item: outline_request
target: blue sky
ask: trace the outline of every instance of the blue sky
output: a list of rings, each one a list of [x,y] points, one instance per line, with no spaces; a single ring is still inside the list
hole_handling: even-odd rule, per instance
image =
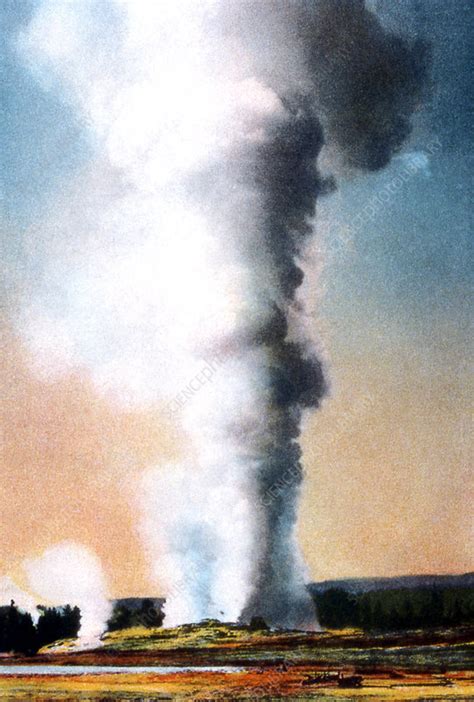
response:
[[[2,217],[10,223],[22,228],[30,224],[64,183],[91,154],[89,147],[89,134],[79,122],[73,110],[66,105],[62,96],[40,84],[20,59],[15,44],[17,34],[30,17],[35,2],[28,0],[4,0],[0,5],[0,22],[6,37],[0,53],[0,67],[2,82],[0,148],[2,155],[2,190],[3,210]]]
[[[472,288],[472,132],[469,122],[468,106],[472,68],[469,62],[469,27],[472,23],[472,9],[467,2],[440,2],[436,0],[418,3],[408,0],[396,3],[378,0],[377,7],[385,22],[399,32],[421,28],[432,43],[433,57],[432,83],[427,100],[417,116],[411,140],[405,147],[405,153],[424,154],[428,157],[427,168],[419,170],[352,238],[352,248],[345,252],[336,238],[335,250],[324,275],[327,293],[324,303],[325,314],[330,318],[344,318],[352,326],[359,326],[367,305],[409,326],[413,324],[414,332],[425,330],[426,343],[430,343],[429,331],[418,321],[448,316],[460,332],[469,324],[469,292]],[[357,214],[404,169],[404,158],[395,158],[385,171],[339,184],[339,193],[321,203],[320,209],[328,220],[335,219],[349,226]],[[429,149],[434,143],[437,151],[430,156]]]

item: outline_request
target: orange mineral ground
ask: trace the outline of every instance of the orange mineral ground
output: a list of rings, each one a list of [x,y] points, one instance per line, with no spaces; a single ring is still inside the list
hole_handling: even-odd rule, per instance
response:
[[[318,699],[351,700],[355,699],[390,700],[469,700],[474,698],[474,676],[464,673],[429,675],[402,675],[395,679],[390,674],[364,676],[361,688],[342,688],[334,681],[309,684],[304,683],[318,672],[314,668],[294,667],[289,670],[280,670],[276,668],[258,669],[232,673],[188,672],[155,675],[145,674],[106,674],[102,675],[13,677],[0,676],[0,695],[4,698],[14,700],[30,699],[34,702],[41,700],[105,700],[112,701],[122,699],[138,701],[153,700],[275,699],[314,700]]]

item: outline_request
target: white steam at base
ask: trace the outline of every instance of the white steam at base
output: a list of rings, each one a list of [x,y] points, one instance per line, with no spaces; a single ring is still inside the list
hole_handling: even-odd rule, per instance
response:
[[[0,605],[8,605],[12,599],[20,609],[30,612],[34,620],[38,619],[37,605],[56,606],[70,605],[79,607],[81,614],[79,641],[81,646],[98,645],[100,637],[106,629],[107,622],[112,612],[112,605],[109,599],[105,577],[99,560],[96,555],[84,546],[70,541],[65,541],[48,548],[39,556],[24,561],[23,568],[26,578],[28,592],[21,588],[9,577],[0,578]]]
[[[361,1],[213,0],[121,0],[86,3],[43,0],[18,43],[19,49],[41,80],[61,90],[90,129],[96,157],[59,198],[49,218],[31,230],[25,256],[25,287],[32,303],[23,305],[20,327],[35,353],[39,370],[48,377],[71,367],[87,366],[99,390],[131,405],[163,402],[185,436],[188,455],[181,466],[151,469],[144,479],[142,531],[157,575],[167,580],[166,624],[211,617],[248,621],[258,614],[274,626],[314,628],[317,623],[295,537],[296,510],[302,474],[298,439],[303,412],[317,407],[325,391],[323,372],[306,329],[304,306],[299,290],[304,276],[299,264],[310,241],[317,197],[335,187],[317,172],[317,158],[324,144],[349,168],[367,170],[383,167],[410,131],[408,120],[418,97],[423,70],[422,49],[387,35]],[[35,581],[39,584],[47,571],[36,568]]]
[[[36,622],[39,616],[39,613],[37,609],[38,601],[30,594],[26,592],[9,576],[2,576],[0,579],[0,607],[9,605],[13,600],[20,610],[28,612],[32,615],[33,621]]]
[[[98,640],[106,628],[106,624],[112,612],[112,606],[107,596],[107,589],[104,576],[100,562],[96,556],[84,546],[71,542],[64,542],[46,549],[41,556],[25,561],[24,566],[28,580],[29,588],[43,600],[57,606],[71,603],[78,606],[81,611],[81,625],[79,633],[81,640],[92,643]]]

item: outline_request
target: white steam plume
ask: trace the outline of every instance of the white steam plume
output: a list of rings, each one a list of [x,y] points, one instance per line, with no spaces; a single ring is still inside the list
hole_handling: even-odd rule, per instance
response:
[[[316,160],[324,143],[351,169],[368,170],[383,167],[409,134],[409,117],[417,101],[423,74],[423,50],[386,34],[361,0],[308,1],[266,0],[122,0],[86,3],[43,0],[19,41],[19,49],[41,80],[58,85],[86,122],[95,141],[97,156],[60,198],[49,218],[30,231],[24,283],[32,303],[23,307],[20,327],[37,355],[39,370],[48,376],[72,366],[88,366],[99,389],[129,403],[166,402],[192,449],[181,467],[151,470],[145,479],[143,532],[158,571],[168,578],[167,623],[213,617],[248,620],[258,614],[275,626],[314,628],[316,620],[294,534],[301,469],[298,441],[302,413],[318,405],[326,387],[321,368],[305,329],[300,287],[304,276],[299,265],[311,235],[317,197],[335,186],[318,175]]]
[[[37,608],[38,603],[30,593],[26,592],[9,576],[0,577],[0,607],[3,606],[10,605],[11,601],[13,600],[20,610],[30,613],[34,621],[36,622],[39,616]]]
[[[51,606],[61,606],[68,604],[80,607],[81,613],[81,625],[79,633],[81,645],[95,645],[106,628],[106,624],[111,612],[112,606],[108,598],[107,588],[101,565],[97,557],[86,547],[73,542],[66,541],[48,548],[38,557],[26,560],[23,565],[28,578],[29,589],[37,595],[40,601]]]

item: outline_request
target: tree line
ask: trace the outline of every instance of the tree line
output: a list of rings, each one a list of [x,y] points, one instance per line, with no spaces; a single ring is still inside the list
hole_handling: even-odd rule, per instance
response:
[[[312,593],[316,605],[320,622],[324,627],[337,629],[355,627],[368,631],[389,631],[446,627],[474,624],[474,590],[470,588],[440,588],[435,587],[409,589],[405,588],[352,593],[342,588],[331,588],[325,591]]]
[[[61,639],[77,637],[80,627],[81,614],[79,608],[68,605],[61,607],[38,607],[40,614],[36,625],[30,613],[20,610],[12,599],[9,606],[0,607],[0,653],[10,652],[31,655],[36,653],[41,647]]]
[[[125,601],[115,601],[112,614],[107,624],[108,631],[114,631],[134,627],[141,627],[152,628],[161,626],[164,619],[164,613],[161,607],[157,606],[151,598],[144,598],[138,606],[133,607]]]
[[[321,625],[327,628],[339,629],[357,627],[369,632],[452,627],[474,624],[474,589],[469,587],[447,587],[382,589],[363,592],[352,592],[340,587],[333,587],[326,590],[312,592]],[[44,646],[59,640],[77,637],[80,629],[81,617],[80,609],[76,606],[66,605],[62,607],[38,607],[39,617],[36,625],[30,614],[19,609],[12,600],[9,606],[0,607],[0,653],[11,652],[32,655]],[[150,599],[143,599],[132,606],[126,602],[116,601],[107,629],[111,631],[137,626],[158,627],[162,625],[164,617],[163,608]],[[264,628],[263,619],[259,627]]]

